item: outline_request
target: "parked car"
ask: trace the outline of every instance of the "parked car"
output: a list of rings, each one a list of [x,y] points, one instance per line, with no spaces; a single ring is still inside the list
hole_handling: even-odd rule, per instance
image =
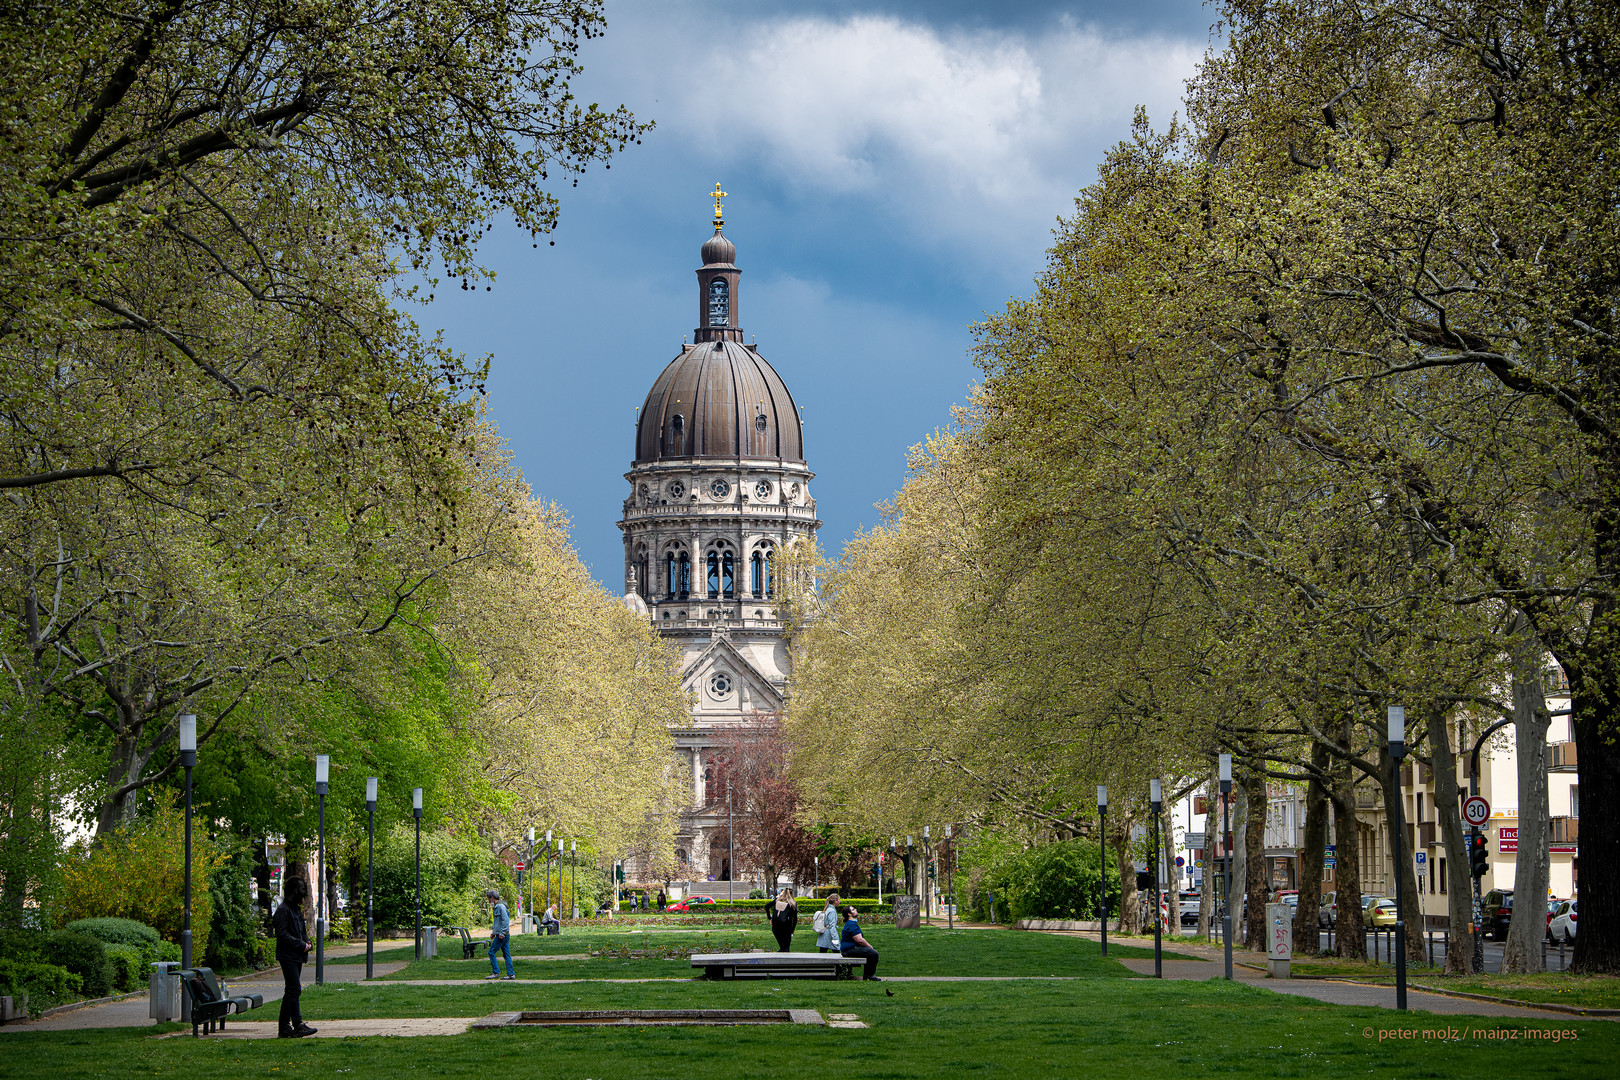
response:
[[[1181,925],[1196,925],[1198,921],[1201,899],[1200,895],[1196,893],[1183,893],[1179,907]]]
[[[1488,939],[1494,936],[1497,940],[1505,940],[1511,918],[1514,894],[1512,890],[1490,890],[1481,900],[1481,923],[1483,932]]]
[[[1323,928],[1330,928],[1335,926],[1337,917],[1336,892],[1330,891],[1322,895],[1318,917],[1318,925]]]
[[[1577,935],[1578,900],[1572,899],[1561,902],[1549,925],[1549,933],[1556,940],[1573,943]]]
[[[1563,898],[1549,898],[1547,905],[1546,928],[1545,930],[1547,942],[1554,942],[1551,926],[1552,920],[1557,913],[1560,905],[1567,901]]]
[[[716,902],[710,896],[694,895],[676,903],[668,906],[666,910],[672,912],[688,912],[705,905],[712,905]]]
[[[1375,896],[1365,896],[1363,900],[1363,926],[1369,927],[1394,926],[1397,922],[1397,905],[1393,899]]]

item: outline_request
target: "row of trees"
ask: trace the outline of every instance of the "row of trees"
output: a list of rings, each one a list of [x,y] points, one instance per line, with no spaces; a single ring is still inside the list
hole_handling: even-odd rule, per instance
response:
[[[1310,815],[1302,866],[1320,865],[1328,802],[1342,830],[1355,821],[1357,784],[1377,784],[1388,808],[1400,798],[1382,727],[1387,705],[1406,706],[1410,750],[1434,775],[1454,928],[1469,921],[1455,759],[1486,724],[1511,716],[1519,751],[1521,853],[1546,849],[1544,668],[1549,655],[1569,678],[1586,826],[1579,836],[1584,923],[1574,968],[1620,971],[1617,788],[1620,681],[1615,577],[1620,510],[1616,214],[1620,184],[1611,150],[1620,107],[1614,72],[1619,15],[1608,4],[1231,0],[1224,8],[1229,38],[1188,85],[1185,117],[1158,131],[1142,115],[1061,226],[1036,292],[979,327],[978,357],[987,380],[953,429],[921,448],[885,522],[824,569],[801,551],[801,571],[825,574],[820,596],[806,595],[790,730],[805,787],[826,817],[894,828],[907,821],[1019,818],[1064,834],[1092,826],[1096,782],[1138,797],[1109,813],[1121,856],[1150,774],[1202,785],[1219,750],[1237,755],[1251,857],[1258,855],[1267,778],[1305,784]],[[1508,966],[1538,967],[1542,912],[1527,902],[1514,914]],[[1526,855],[1516,870],[1520,896],[1545,895],[1546,863]],[[1340,833],[1339,895],[1360,892],[1355,846]],[[1358,913],[1340,904],[1341,949],[1359,949]],[[1315,926],[1315,874],[1303,874],[1300,928]],[[1249,857],[1250,917],[1258,918],[1265,880]]]
[[[628,843],[660,800],[667,722],[684,707],[671,662],[649,630],[591,582],[567,542],[566,521],[526,490],[478,407],[488,362],[467,360],[413,324],[400,303],[489,282],[477,244],[499,214],[540,235],[555,224],[559,204],[549,189],[635,143],[646,124],[574,98],[577,46],[603,28],[598,0],[533,4],[303,0],[274,4],[133,0],[111,15],[103,4],[22,2],[0,15],[0,236],[0,611],[0,907],[11,922],[48,900],[70,818],[105,836],[166,799],[177,780],[176,715],[200,716],[198,792],[205,820],[249,836],[284,835],[296,857],[315,831],[311,756],[333,755],[329,830],[352,836],[363,826],[363,777],[382,777],[384,815],[408,821],[410,788],[427,788],[430,820],[498,847],[530,823],[556,824],[608,851]]]

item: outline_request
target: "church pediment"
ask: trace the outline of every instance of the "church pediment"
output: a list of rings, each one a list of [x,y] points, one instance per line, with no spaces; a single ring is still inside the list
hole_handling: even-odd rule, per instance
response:
[[[695,696],[694,719],[707,715],[717,720],[728,718],[740,719],[752,714],[779,712],[784,704],[782,695],[769,678],[726,638],[718,636],[688,663],[682,674],[682,687]]]

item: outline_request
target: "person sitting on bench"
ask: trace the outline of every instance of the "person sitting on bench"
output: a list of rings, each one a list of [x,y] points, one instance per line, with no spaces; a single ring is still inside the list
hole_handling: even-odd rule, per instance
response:
[[[542,932],[548,934],[560,931],[560,925],[556,913],[556,905],[554,904],[546,908],[542,916]]]
[[[858,913],[854,905],[846,908],[847,916],[840,937],[840,952],[842,956],[861,958],[865,959],[864,979],[868,981],[883,981],[875,975],[880,955],[863,936],[857,918]]]

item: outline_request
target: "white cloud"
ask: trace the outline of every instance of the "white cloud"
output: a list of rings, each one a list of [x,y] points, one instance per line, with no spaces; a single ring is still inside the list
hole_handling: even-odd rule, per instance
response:
[[[1135,106],[1146,104],[1157,125],[1168,122],[1205,43],[1167,38],[1109,36],[1093,28],[1062,22],[1037,35],[988,30],[950,31],[890,16],[783,17],[746,21],[667,2],[612,22],[607,48],[624,51],[609,63],[632,78],[631,106],[659,118],[663,138],[686,141],[719,166],[740,161],[763,168],[796,194],[873,199],[930,242],[1025,249],[1033,236],[1041,248],[1053,215],[1069,211],[1072,194],[1090,180],[1105,148],[1126,134]]]

